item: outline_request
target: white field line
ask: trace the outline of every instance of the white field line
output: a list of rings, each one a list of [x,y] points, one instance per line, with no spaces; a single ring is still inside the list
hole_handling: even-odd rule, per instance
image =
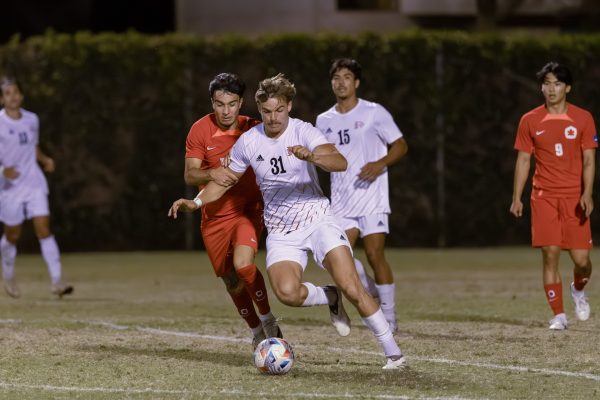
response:
[[[453,360],[442,358],[434,358],[414,356],[407,356],[409,361],[414,360],[437,363],[484,368],[522,372],[530,372],[542,374],[564,376],[587,379],[595,381],[600,381],[600,375],[596,375],[588,373],[549,369],[506,365],[501,365],[489,363],[472,362]],[[252,340],[248,338],[237,338],[224,336],[204,335],[188,332],[173,331],[153,328],[132,326],[116,325],[102,321],[77,321],[84,323],[104,326],[115,329],[131,329],[147,333],[161,335],[185,337],[201,339],[215,340],[233,342],[241,342],[248,343]],[[381,353],[372,351],[356,350],[345,348],[328,348],[331,350],[343,353],[348,352],[381,356]]]

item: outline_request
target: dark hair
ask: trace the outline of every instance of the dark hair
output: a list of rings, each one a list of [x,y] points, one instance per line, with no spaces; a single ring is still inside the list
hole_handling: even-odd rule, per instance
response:
[[[555,75],[558,81],[565,83],[567,85],[572,85],[573,81],[572,76],[570,71],[567,67],[563,65],[553,61],[554,62],[549,62],[535,75],[540,83],[544,83],[547,74],[551,73]]]
[[[211,99],[216,91],[222,90],[233,94],[237,94],[241,98],[243,97],[246,87],[245,83],[236,75],[232,73],[220,73],[213,78],[209,85],[209,92]]]
[[[362,68],[360,64],[356,60],[348,58],[340,58],[333,61],[332,65],[329,71],[330,77],[332,79],[334,74],[339,70],[345,68],[349,70],[353,73],[356,80],[362,80]]]
[[[280,73],[273,77],[264,79],[259,83],[259,87],[255,95],[255,100],[259,103],[263,103],[272,98],[276,98],[285,100],[288,103],[293,100],[296,93],[295,85],[289,81],[282,73]]]
[[[18,89],[22,92],[22,89],[20,84],[16,78],[8,76],[5,76],[0,79],[0,90],[3,90],[5,86],[12,85],[16,85]]]

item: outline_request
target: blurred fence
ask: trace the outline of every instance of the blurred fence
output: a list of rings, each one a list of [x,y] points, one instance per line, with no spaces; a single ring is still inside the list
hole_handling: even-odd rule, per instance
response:
[[[291,115],[313,122],[318,114],[333,104],[328,71],[332,59],[342,56],[355,57],[365,68],[359,96],[383,104],[393,115],[409,143],[409,154],[389,171],[392,206],[390,246],[479,246],[529,243],[529,214],[518,221],[509,216],[515,155],[512,145],[520,115],[544,101],[534,73],[550,59],[565,62],[574,71],[575,81],[570,100],[598,115],[600,100],[597,94],[600,77],[600,36],[504,37],[412,31],[389,36],[366,34],[355,37],[328,35],[288,35],[266,36],[253,40],[235,36],[210,39],[178,35],[146,36],[134,33],[61,35],[50,33],[21,42],[16,38],[0,47],[0,71],[18,76],[26,96],[25,107],[41,116],[41,146],[56,159],[58,170],[50,176],[52,224],[63,250],[119,250],[180,249],[200,246],[197,215],[173,222],[165,216],[170,203],[188,191],[183,182],[184,139],[193,121],[211,110],[207,90],[208,81],[218,72],[229,71],[239,74],[248,84],[243,112],[257,117],[253,96],[259,80],[283,71],[296,85],[298,92]],[[37,246],[30,236],[23,248]],[[596,227],[599,213],[594,214],[592,225]]]

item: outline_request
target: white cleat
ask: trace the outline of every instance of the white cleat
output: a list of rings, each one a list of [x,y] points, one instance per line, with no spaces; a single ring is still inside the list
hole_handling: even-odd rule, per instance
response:
[[[339,335],[344,337],[350,335],[350,329],[351,323],[349,318],[344,308],[342,298],[342,293],[336,286],[332,285],[325,286],[325,290],[335,292],[337,297],[334,304],[329,305],[331,321]]]
[[[571,286],[571,292],[572,296],[575,306],[575,310],[577,318],[581,321],[585,321],[589,319],[590,313],[590,306],[588,300],[583,291],[577,291],[574,286],[574,283],[571,283],[570,288]]]
[[[4,288],[6,292],[10,297],[14,298],[18,298],[22,295],[15,281],[13,280],[7,280],[5,281],[4,282]]]
[[[552,330],[566,330],[568,327],[567,319],[565,313],[560,313],[562,314],[557,314],[549,323],[549,329]]]
[[[388,370],[394,370],[403,369],[409,366],[408,365],[406,358],[402,355],[399,356],[395,356],[389,357],[388,356],[387,361],[386,365],[381,369]]]

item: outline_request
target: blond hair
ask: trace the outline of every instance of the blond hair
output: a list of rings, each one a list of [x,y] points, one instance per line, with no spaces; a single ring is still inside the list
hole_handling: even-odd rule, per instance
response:
[[[265,79],[259,83],[259,87],[255,95],[255,100],[259,103],[263,103],[272,98],[284,99],[288,103],[293,100],[296,93],[295,87],[281,72],[279,74],[273,77]]]

